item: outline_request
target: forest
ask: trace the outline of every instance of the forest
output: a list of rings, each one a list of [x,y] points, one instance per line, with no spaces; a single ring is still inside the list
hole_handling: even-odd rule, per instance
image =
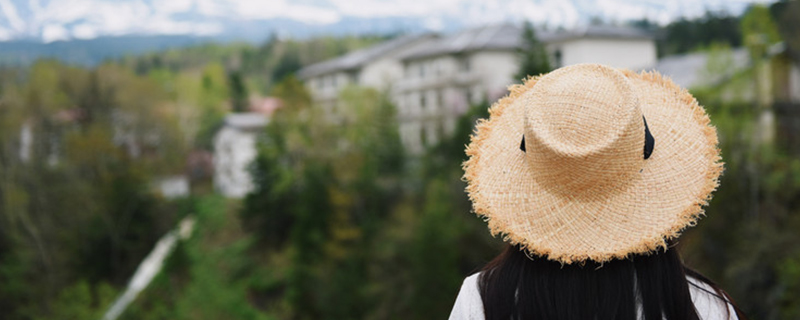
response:
[[[385,92],[354,86],[340,91],[339,98],[348,109],[343,124],[327,124],[302,82],[293,75],[299,68],[386,40],[388,36],[321,37],[302,40],[271,38],[261,44],[209,44],[113,59],[93,67],[70,66],[55,60],[40,60],[27,67],[0,67],[0,319],[99,319],[125,287],[137,266],[160,238],[187,215],[197,219],[193,237],[179,243],[156,278],[123,314],[120,319],[439,319],[447,316],[463,279],[499,253],[505,243],[490,236],[484,222],[473,214],[461,180],[464,149],[477,119],[488,117],[489,101],[474,105],[458,121],[456,133],[415,156],[405,151],[399,137],[397,111]],[[658,33],[659,56],[707,51],[713,58],[707,67],[708,76],[723,74],[733,48],[745,47],[754,62],[746,70],[729,76],[725,82],[691,90],[717,127],[726,168],[721,184],[698,226],[686,232],[679,244],[686,263],[722,285],[751,319],[794,319],[800,317],[800,169],[800,110],[751,100],[736,93],[763,85],[758,73],[780,59],[797,59],[800,31],[793,23],[800,15],[799,2],[778,2],[769,7],[753,6],[740,17],[711,12],[694,20],[682,19],[661,28],[645,20],[631,23]],[[250,169],[256,189],[241,200],[227,199],[214,193],[210,174],[189,160],[211,150],[212,138],[227,113],[244,111],[251,96],[273,96],[288,106],[276,111],[258,141],[258,154]],[[524,34],[531,47],[520,52],[522,75],[542,73],[550,69],[532,31]],[[159,193],[154,183],[161,178],[182,174],[190,176],[191,195],[174,200]],[[788,56],[766,56],[769,44],[786,43]],[[766,109],[777,119],[773,128],[762,125]],[[764,140],[766,130],[775,130],[772,138]]]

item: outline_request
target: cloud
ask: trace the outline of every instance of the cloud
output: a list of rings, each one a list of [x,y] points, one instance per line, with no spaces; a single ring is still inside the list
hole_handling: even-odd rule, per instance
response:
[[[0,0],[0,10],[5,16],[11,28],[18,32],[22,32],[25,28],[25,24],[18,14],[16,8],[13,3],[9,0]]]
[[[424,27],[433,30],[451,29],[445,22],[456,21],[457,27],[526,20],[552,27],[573,27],[586,23],[596,15],[610,21],[621,21],[645,18],[663,25],[680,16],[696,17],[703,14],[706,9],[725,10],[737,15],[753,2],[768,3],[773,0],[678,0],[672,1],[650,0],[382,0],[142,0],[56,0],[49,1],[27,0],[28,10],[17,10],[26,5],[25,1],[0,0],[0,21],[8,21],[0,26],[0,40],[24,36],[40,36],[48,42],[69,37],[84,39],[105,35],[117,35],[137,33],[213,35],[225,31],[224,25],[229,22],[284,18],[317,25],[335,24],[350,17],[378,19],[388,17],[413,18],[422,21]]]
[[[189,11],[194,6],[195,2],[194,0],[158,0],[152,2],[152,6],[155,12],[162,15],[167,15]]]
[[[95,27],[89,24],[84,23],[76,26],[72,28],[72,34],[74,38],[81,39],[92,39],[98,37],[99,33]]]
[[[0,27],[0,41],[5,41],[12,40],[14,37],[14,33],[9,30],[2,27]]]
[[[46,43],[63,40],[70,40],[70,34],[68,30],[61,25],[55,24],[50,24],[45,26],[42,30],[42,40]]]

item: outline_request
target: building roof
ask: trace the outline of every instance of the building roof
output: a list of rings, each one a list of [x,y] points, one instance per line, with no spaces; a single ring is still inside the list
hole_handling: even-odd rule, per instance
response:
[[[268,118],[264,114],[258,113],[231,113],[225,117],[224,124],[227,127],[231,127],[244,130],[262,128],[266,126],[268,122]]]
[[[654,39],[654,34],[638,28],[622,26],[596,25],[569,30],[555,31],[546,31],[537,33],[540,41],[548,43],[566,41],[581,38],[596,38],[611,39],[650,40]]]
[[[465,30],[446,37],[442,38],[428,46],[423,47],[408,53],[401,56],[402,60],[410,60],[433,56],[481,50],[514,49],[521,47],[521,28],[510,24],[502,24]]]
[[[487,26],[466,30],[440,38],[430,44],[399,55],[400,60],[409,60],[441,55],[461,53],[480,50],[515,50],[522,45],[521,33],[523,29],[512,24],[500,24]],[[398,52],[402,47],[424,38],[434,38],[432,33],[402,36],[364,49],[353,51],[342,56],[307,66],[298,72],[298,78],[306,79],[323,74],[339,71],[347,71],[357,69],[372,61]],[[538,31],[537,36],[543,42],[554,42],[565,41],[580,38],[650,39],[654,36],[648,32],[630,27],[606,26],[591,26],[567,31]]]
[[[370,62],[391,54],[396,52],[401,48],[418,40],[434,37],[430,32],[423,34],[402,36],[378,44],[370,47],[350,52],[342,56],[307,66],[298,72],[298,77],[302,79],[307,79],[322,74],[338,71],[345,71],[359,68]]]
[[[410,60],[442,55],[462,53],[481,50],[516,50],[522,46],[522,28],[511,24],[502,24],[465,30],[443,38],[428,46],[410,52],[401,56],[402,60]],[[556,31],[542,30],[537,30],[536,34],[538,39],[545,43],[567,41],[580,38],[629,39],[643,39],[650,40],[654,38],[653,34],[643,30],[630,27],[610,26],[590,26],[571,30],[560,30]]]
[[[711,76],[705,73],[709,57],[709,52],[698,52],[668,56],[661,59],[651,69],[671,78],[677,84],[685,88],[691,88],[700,86],[711,85],[731,76],[738,71],[748,67],[749,61],[749,57],[746,49],[742,48],[732,50],[732,65],[728,68],[729,74]]]

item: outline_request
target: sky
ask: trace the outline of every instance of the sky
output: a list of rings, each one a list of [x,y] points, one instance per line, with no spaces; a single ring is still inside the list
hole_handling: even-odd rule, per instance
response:
[[[313,26],[335,26],[349,20],[380,19],[386,18],[409,19],[432,31],[444,29],[451,23],[466,27],[507,21],[518,22],[528,19],[538,25],[569,28],[585,24],[595,16],[613,22],[647,18],[660,24],[666,24],[679,17],[697,17],[710,10],[739,14],[751,3],[770,3],[770,0],[406,0],[398,1],[376,0],[102,0],[0,0],[0,41],[24,38],[37,38],[45,42],[73,39],[89,39],[101,36],[133,34],[172,34],[215,35],[230,29],[232,24],[239,22],[285,19]]]

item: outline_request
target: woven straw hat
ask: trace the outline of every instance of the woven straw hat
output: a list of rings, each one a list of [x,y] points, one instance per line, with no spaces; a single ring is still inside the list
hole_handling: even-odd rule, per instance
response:
[[[486,220],[493,235],[502,235],[507,242],[520,245],[530,253],[567,264],[589,260],[600,262],[666,249],[666,240],[677,237],[682,230],[695,224],[716,187],[723,165],[720,160],[716,131],[704,110],[688,92],[655,72],[635,73],[594,64],[581,64],[562,68],[542,76],[529,78],[524,84],[510,87],[511,94],[491,106],[489,119],[480,122],[466,151],[469,157],[464,166],[467,190],[475,212]]]

